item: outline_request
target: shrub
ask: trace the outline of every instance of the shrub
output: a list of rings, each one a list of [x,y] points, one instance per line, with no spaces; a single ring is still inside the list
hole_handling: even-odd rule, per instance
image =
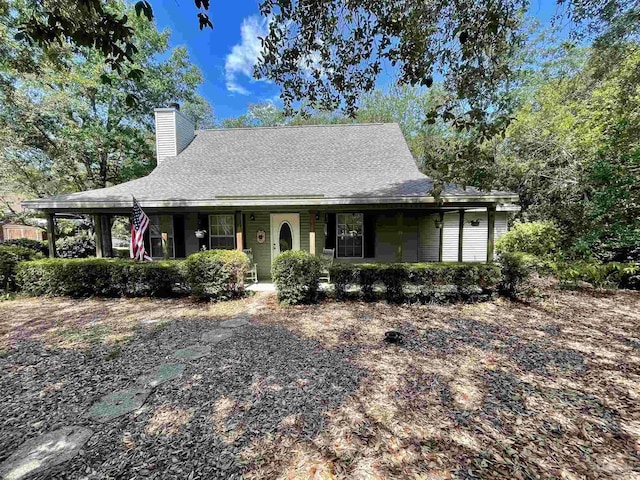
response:
[[[190,255],[186,260],[184,265],[187,284],[195,297],[200,300],[222,300],[237,297],[243,289],[244,277],[249,267],[249,260],[246,254],[237,250],[209,250]]]
[[[47,242],[24,238],[14,239],[6,240],[0,243],[0,247],[5,246],[17,246],[30,249],[36,253],[40,254],[45,257],[49,255],[49,250]]]
[[[515,223],[513,227],[499,238],[496,244],[496,249],[499,254],[506,253],[514,253],[519,252],[542,257],[552,254],[558,249],[558,244],[560,236],[558,229],[552,222],[531,222],[529,223]]]
[[[95,240],[91,237],[85,234],[84,234],[63,238],[56,240],[56,246],[57,256],[61,258],[83,258],[94,257],[96,253],[96,249]]]
[[[597,288],[602,288],[607,287],[637,289],[640,287],[640,265],[633,263],[621,263],[617,262],[601,263],[590,261],[577,261],[557,264],[556,275],[562,283],[575,285],[580,281],[586,282]]]
[[[280,302],[286,305],[294,305],[304,303],[310,303],[316,301],[319,285],[319,279],[322,268],[322,263],[319,258],[305,251],[294,251],[290,250],[282,253],[275,258],[272,265],[271,272],[272,278],[276,286],[278,298]]]
[[[16,269],[19,263],[26,260],[30,260],[40,255],[31,249],[18,246],[0,245],[0,291],[8,292],[15,290],[15,285]]]
[[[16,282],[20,290],[27,295],[40,295],[85,297],[92,296],[115,297],[125,296],[138,297],[165,297],[184,292],[184,281],[180,266],[181,262],[171,261],[141,263],[127,260],[104,259],[47,259],[24,262],[17,266]]]
[[[501,267],[501,273],[502,279],[499,286],[500,293],[511,298],[515,298],[520,288],[533,272],[537,261],[536,257],[520,252],[510,253],[512,252],[504,252],[500,254],[499,260]]]
[[[337,263],[331,268],[331,276],[335,286],[336,298],[341,299],[347,297],[347,289],[352,286],[359,286],[362,297],[366,300],[375,300],[374,286],[378,283],[385,285],[385,299],[391,303],[406,301],[417,301],[423,303],[446,303],[459,300],[474,300],[482,296],[486,297],[494,292],[500,281],[500,268],[493,264],[465,263],[467,264],[451,263],[381,264],[359,264]]]

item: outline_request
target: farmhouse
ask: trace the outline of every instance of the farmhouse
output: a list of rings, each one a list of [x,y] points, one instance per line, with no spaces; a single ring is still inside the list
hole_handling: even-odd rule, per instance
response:
[[[95,218],[98,256],[111,256],[110,216],[131,215],[133,196],[152,220],[148,234],[148,250],[153,257],[163,257],[163,247],[170,257],[181,258],[204,248],[226,248],[251,249],[260,278],[268,278],[272,259],[285,249],[301,249],[320,254],[324,249],[333,250],[337,261],[406,262],[481,262],[493,260],[495,239],[507,230],[507,216],[517,198],[516,194],[499,191],[484,192],[471,187],[447,185],[438,200],[431,195],[433,181],[419,171],[397,124],[362,124],[195,130],[178,106],[155,110],[157,167],[149,176],[111,187],[23,202],[25,206],[48,213],[49,241],[54,242],[53,227],[56,213],[89,213]]]

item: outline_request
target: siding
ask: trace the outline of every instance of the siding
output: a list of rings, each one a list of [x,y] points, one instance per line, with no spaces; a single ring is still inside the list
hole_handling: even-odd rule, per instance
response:
[[[487,257],[488,220],[486,211],[484,212],[465,212],[465,222],[463,234],[463,262],[485,262]],[[480,222],[477,227],[470,224],[475,220]]]
[[[435,225],[435,220],[439,218],[439,214],[435,215],[430,215],[422,216],[419,220],[419,234],[418,257],[418,262],[437,262],[439,258],[439,248],[440,230]]]
[[[458,211],[454,213],[448,213],[444,215],[443,250],[443,261],[456,262],[458,261],[458,250],[459,228],[459,216]]]
[[[175,123],[175,111],[155,111],[156,148],[156,155],[158,165],[165,157],[176,156]]]
[[[175,111],[175,121],[176,151],[176,155],[184,150],[194,138],[194,126],[190,120],[185,115],[178,111]]]
[[[194,139],[194,127],[190,120],[179,111],[171,110],[161,110],[155,112],[156,148],[157,163],[159,164],[164,158],[174,156],[180,153]]]
[[[414,215],[408,215],[405,213],[403,221],[403,242],[402,261],[414,263],[418,261],[419,232],[418,227],[419,224],[418,217]]]

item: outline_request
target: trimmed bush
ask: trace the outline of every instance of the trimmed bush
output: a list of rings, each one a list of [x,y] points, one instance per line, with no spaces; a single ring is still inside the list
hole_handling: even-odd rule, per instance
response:
[[[471,301],[478,298],[490,296],[500,283],[500,270],[498,266],[490,264],[470,263],[461,264],[455,263],[378,264],[362,264],[338,263],[331,268],[331,277],[334,282],[336,299],[348,298],[347,291],[352,287],[359,287],[362,298],[368,301],[376,299],[376,285],[384,286],[384,298],[391,303],[407,301],[425,303],[447,303],[460,300]]]
[[[246,254],[237,250],[209,250],[190,255],[185,261],[184,265],[187,284],[195,298],[202,300],[223,300],[238,297],[243,290],[243,283],[245,275],[249,267],[249,260]]]
[[[83,258],[94,257],[96,253],[95,239],[85,234],[80,235],[72,236],[59,239],[56,242],[56,246],[57,256],[61,258]]]
[[[512,253],[504,252],[499,255],[501,270],[502,280],[499,287],[500,293],[511,298],[515,298],[520,288],[528,279],[536,268],[538,260],[535,256],[519,252]]]
[[[271,274],[277,290],[278,300],[285,305],[294,305],[304,303],[310,303],[316,301],[319,287],[319,279],[322,268],[322,262],[319,258],[305,251],[294,251],[290,250],[282,253],[275,258],[272,265]]]
[[[30,249],[35,253],[40,254],[45,257],[49,255],[49,250],[47,242],[24,238],[14,239],[7,240],[0,242],[0,247],[7,246],[17,246]]]
[[[549,255],[557,251],[560,237],[557,227],[552,222],[531,222],[527,223],[515,223],[511,229],[500,237],[496,243],[496,250],[499,254],[506,253],[515,253],[519,252],[542,257]]]
[[[106,297],[167,297],[185,292],[184,281],[180,261],[147,262],[143,263],[124,260],[91,258],[93,259],[47,259],[23,262],[19,264],[16,270],[16,282],[22,293],[35,296],[43,295],[81,297],[97,296]]]
[[[23,261],[30,260],[40,255],[31,249],[19,246],[0,245],[0,291],[4,292],[15,291],[15,286],[16,270],[19,263]]]

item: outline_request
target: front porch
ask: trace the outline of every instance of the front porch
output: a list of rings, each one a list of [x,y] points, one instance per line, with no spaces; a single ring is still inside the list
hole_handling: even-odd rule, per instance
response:
[[[319,255],[326,249],[334,249],[336,261],[353,262],[492,262],[494,257],[494,242],[507,228],[508,207],[495,203],[474,204],[427,208],[423,205],[361,205],[326,207],[251,207],[241,210],[225,207],[186,211],[182,209],[143,208],[152,221],[146,235],[147,250],[155,258],[183,258],[202,249],[224,248],[251,249],[258,271],[259,281],[269,279],[271,262],[281,250],[300,249]],[[111,229],[113,217],[118,215],[129,216],[130,210],[93,210],[78,212],[92,215],[95,231],[97,257],[114,257]],[[48,236],[51,254],[55,255],[55,230],[56,212],[47,211]]]

